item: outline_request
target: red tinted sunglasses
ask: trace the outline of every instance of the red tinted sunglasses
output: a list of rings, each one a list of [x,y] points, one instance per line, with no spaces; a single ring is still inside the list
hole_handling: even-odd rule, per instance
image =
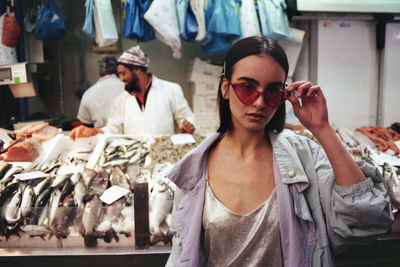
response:
[[[256,101],[260,95],[263,95],[264,100],[266,104],[273,108],[279,107],[289,97],[288,93],[283,90],[287,85],[286,83],[282,85],[283,84],[279,84],[268,86],[265,90],[261,92],[256,89],[256,86],[250,83],[242,83],[234,84],[229,81],[230,84],[241,102],[246,105],[250,105]]]

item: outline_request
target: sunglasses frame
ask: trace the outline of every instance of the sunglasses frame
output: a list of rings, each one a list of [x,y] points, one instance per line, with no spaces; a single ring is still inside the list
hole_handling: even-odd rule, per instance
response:
[[[254,90],[257,94],[257,98],[256,96],[255,100],[250,103],[248,103],[244,102],[242,98],[240,97],[240,93],[237,92],[237,88],[241,86],[241,84],[235,84],[230,81],[232,80],[227,79],[230,87],[231,85],[233,89],[233,90],[238,98],[242,103],[246,105],[250,105],[254,103],[259,97],[261,95],[263,95],[264,101],[266,104],[272,108],[276,108],[282,105],[292,94],[291,92],[285,92],[284,89],[288,86],[287,82],[282,85],[282,89],[278,90],[281,92],[281,99],[278,105],[270,102],[266,96],[267,89],[263,91],[259,91],[256,89],[251,89]]]

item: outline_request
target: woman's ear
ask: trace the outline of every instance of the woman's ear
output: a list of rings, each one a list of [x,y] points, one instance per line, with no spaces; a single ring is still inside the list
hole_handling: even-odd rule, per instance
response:
[[[224,78],[221,85],[221,93],[223,98],[225,99],[229,99],[229,86],[230,84],[228,80]]]

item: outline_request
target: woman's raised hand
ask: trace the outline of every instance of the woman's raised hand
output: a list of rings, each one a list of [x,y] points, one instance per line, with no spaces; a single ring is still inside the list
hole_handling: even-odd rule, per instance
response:
[[[297,91],[297,96],[293,95],[288,98],[292,105],[296,116],[299,120],[306,128],[312,132],[320,130],[326,127],[330,127],[328,119],[328,114],[327,110],[326,101],[321,89],[318,85],[313,85],[307,81],[299,81],[291,84],[284,90],[287,92],[292,92]],[[301,102],[298,100],[301,99]]]

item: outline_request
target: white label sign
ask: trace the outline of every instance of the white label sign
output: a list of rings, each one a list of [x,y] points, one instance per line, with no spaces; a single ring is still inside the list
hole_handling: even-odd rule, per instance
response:
[[[122,197],[130,192],[130,191],[124,188],[117,186],[111,186],[111,187],[104,191],[102,195],[100,196],[100,200],[105,203],[109,205],[111,204]]]
[[[177,135],[172,135],[170,138],[174,145],[187,144],[194,143],[196,142],[194,138],[191,134],[175,134]]]

